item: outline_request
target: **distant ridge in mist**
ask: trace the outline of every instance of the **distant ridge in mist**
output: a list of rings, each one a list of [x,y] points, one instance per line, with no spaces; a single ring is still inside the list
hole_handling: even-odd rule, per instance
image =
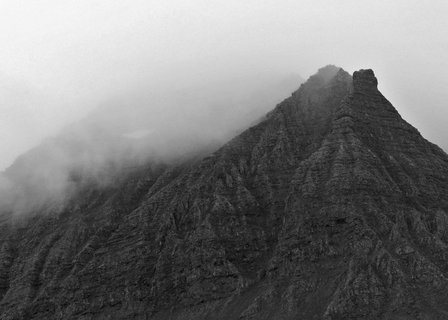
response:
[[[228,80],[216,81],[196,87],[175,88],[171,91],[154,91],[146,92],[140,88],[109,99],[83,119],[69,126],[57,135],[44,141],[41,145],[22,155],[5,171],[0,182],[1,203],[3,207],[16,212],[25,212],[43,205],[48,201],[61,204],[85,183],[94,183],[100,186],[110,184],[110,179],[126,168],[143,165],[148,161],[155,163],[167,163],[211,151],[237,134],[246,127],[259,121],[270,108],[298,87],[302,80],[299,75],[291,75],[284,77],[274,76],[254,77],[244,77]]]

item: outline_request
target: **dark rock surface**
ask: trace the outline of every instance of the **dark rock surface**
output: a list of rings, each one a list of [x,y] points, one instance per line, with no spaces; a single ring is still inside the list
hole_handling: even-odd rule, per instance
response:
[[[320,70],[287,99],[278,105],[262,122],[246,131],[206,158],[174,166],[146,166],[129,173],[115,184],[106,188],[85,188],[58,212],[38,212],[32,217],[13,219],[5,214],[2,219],[0,237],[0,319],[335,319],[448,319],[448,156],[441,149],[422,138],[418,131],[402,119],[395,109],[377,89],[377,81],[372,70],[360,70],[351,76],[341,69],[329,66]]]

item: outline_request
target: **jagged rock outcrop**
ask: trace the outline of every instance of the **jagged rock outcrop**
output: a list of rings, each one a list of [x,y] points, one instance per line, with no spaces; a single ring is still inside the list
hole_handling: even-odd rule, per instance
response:
[[[395,109],[377,89],[377,81],[372,70],[360,70],[352,76],[340,68],[329,66],[320,70],[287,99],[278,105],[262,122],[246,131],[203,160],[171,167],[163,166],[141,168],[107,188],[87,189],[69,202],[61,212],[37,215],[15,221],[5,218],[1,225],[0,252],[0,313],[2,319],[344,319],[448,319],[448,155],[422,137],[418,131],[402,119]]]

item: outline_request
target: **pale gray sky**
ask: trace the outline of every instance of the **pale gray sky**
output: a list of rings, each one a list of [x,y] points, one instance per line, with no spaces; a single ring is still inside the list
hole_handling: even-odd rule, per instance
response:
[[[207,0],[172,1],[168,0],[1,0],[0,8],[0,168],[6,167],[18,155],[69,123],[84,116],[101,102],[113,96],[137,88],[170,92],[172,89],[205,84],[238,76],[256,77],[259,73],[281,75],[297,73],[306,78],[324,65],[335,64],[350,72],[363,68],[373,68],[378,78],[380,89],[406,119],[418,128],[425,137],[447,149],[448,145],[447,107],[448,95],[448,2],[444,0],[419,1],[413,0],[375,1],[353,0],[274,0],[219,1]]]

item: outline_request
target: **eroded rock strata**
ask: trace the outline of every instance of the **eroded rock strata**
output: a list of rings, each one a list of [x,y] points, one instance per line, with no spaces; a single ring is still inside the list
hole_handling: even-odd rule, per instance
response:
[[[255,126],[250,128],[204,159],[173,166],[146,166],[128,174],[111,187],[84,189],[58,212],[40,212],[27,218],[11,219],[4,215],[0,235],[0,319],[7,319],[306,319],[448,319],[448,156],[440,148],[424,139],[415,128],[403,120],[395,109],[377,89],[377,81],[372,70],[359,70],[351,76],[342,69],[329,66],[320,70]]]

